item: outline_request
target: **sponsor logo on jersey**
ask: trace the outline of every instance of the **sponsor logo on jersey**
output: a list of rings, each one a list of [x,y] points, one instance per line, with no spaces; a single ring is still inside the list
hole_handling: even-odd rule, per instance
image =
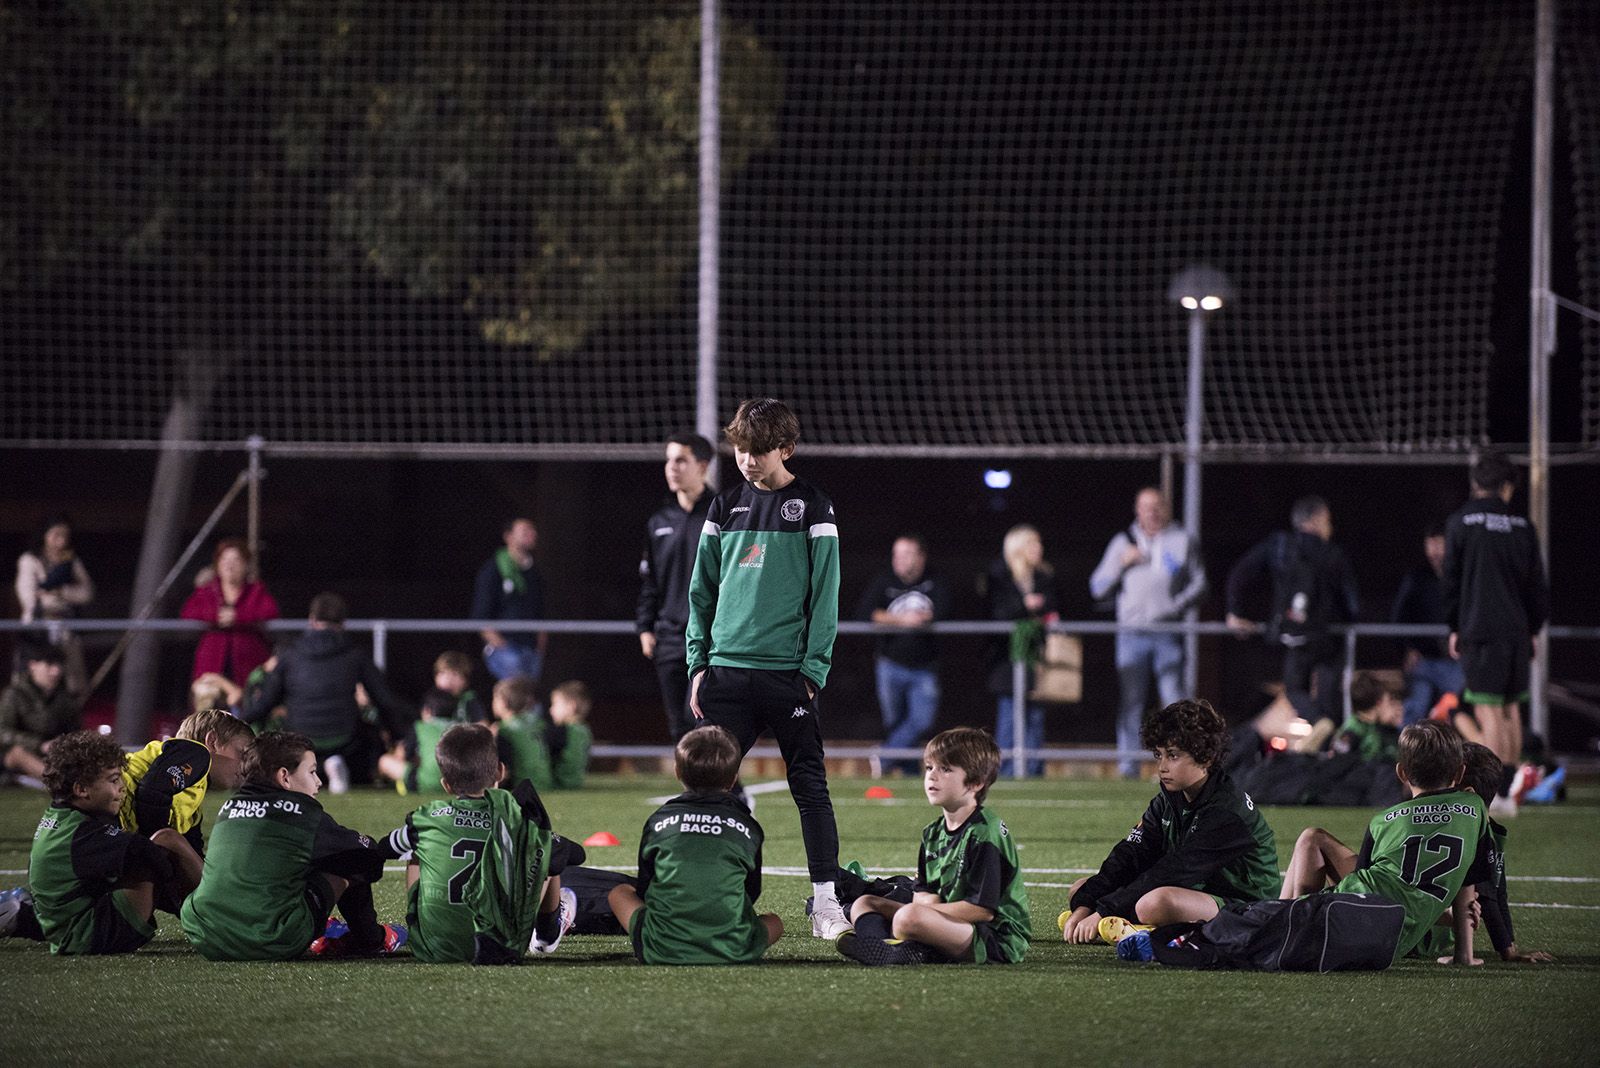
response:
[[[805,510],[805,502],[801,499],[796,498],[785,501],[782,505],[780,511],[781,517],[787,522],[798,522],[802,520]]]
[[[764,547],[761,543],[751,544],[740,559],[737,566],[743,568],[761,569],[764,565]]]
[[[737,506],[730,509],[730,515],[750,511],[750,506]]]
[[[1133,844],[1141,844],[1143,839],[1142,830],[1142,825],[1135,825],[1130,831],[1126,837],[1126,841]]]
[[[175,789],[180,791],[184,789],[193,773],[191,765],[185,765],[169,768],[169,776]]]
[[[656,528],[653,532],[654,536],[660,537],[669,535],[673,533],[674,528],[670,526]]]
[[[807,713],[807,709],[802,706],[795,706],[793,710],[791,718],[803,718]]]
[[[1244,793],[1244,799],[1248,810],[1254,811],[1255,807],[1253,800],[1248,793]]]

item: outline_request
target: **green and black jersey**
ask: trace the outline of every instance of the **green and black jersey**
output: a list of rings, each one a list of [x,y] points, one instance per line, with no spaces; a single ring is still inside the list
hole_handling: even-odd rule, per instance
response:
[[[545,724],[543,718],[532,712],[526,712],[498,721],[497,742],[501,761],[507,766],[509,781],[516,782],[526,779],[539,791],[550,790],[554,784],[550,753],[545,738]]]
[[[1379,760],[1392,763],[1398,759],[1398,744],[1399,732],[1393,728],[1376,722],[1364,721],[1352,714],[1345,719],[1334,739],[1332,749],[1338,753],[1356,752],[1363,761]]]
[[[184,902],[181,912],[182,927],[199,954],[211,960],[277,960],[297,958],[317,935],[312,905],[306,898],[308,881],[317,872],[374,882],[382,876],[383,858],[369,837],[337,824],[311,795],[248,783],[219,809],[200,885]]]
[[[1016,845],[1003,821],[980,806],[955,830],[948,829],[942,816],[923,830],[914,891],[937,894],[942,902],[966,902],[994,913],[990,928],[1003,952],[1005,964],[1021,962],[1027,949],[1031,930],[1029,903],[1020,868]],[[987,949],[983,938],[975,938],[973,947],[976,963],[985,963]]]
[[[767,934],[753,907],[760,893],[763,831],[745,806],[730,793],[682,794],[659,808],[644,825],[639,853],[637,887],[646,904],[633,921],[635,943],[645,964],[706,964],[754,962],[760,958],[768,946]]]
[[[109,898],[124,920],[147,940],[155,931],[153,922],[132,914],[115,893],[117,883],[131,876],[163,882],[171,878],[171,865],[166,853],[146,839],[122,829],[115,818],[81,811],[65,805],[52,805],[42,816],[33,838],[28,875],[36,916],[53,953],[82,954],[107,944],[106,931],[96,932],[96,925],[115,921],[102,905]]]
[[[1332,888],[1339,892],[1376,894],[1404,907],[1406,918],[1394,959],[1398,960],[1410,953],[1449,907],[1465,882],[1484,879],[1493,847],[1483,802],[1473,793],[1451,789],[1421,795],[1381,812],[1372,819],[1355,870]]]
[[[686,632],[688,673],[691,678],[709,665],[773,671],[800,671],[820,690],[827,682],[838,619],[839,563],[838,536],[832,503],[806,480],[797,477],[781,490],[765,491],[743,481],[719,494],[711,505],[702,529],[689,590],[689,619]]]
[[[1275,839],[1271,829],[1251,799],[1225,772],[1213,770],[1192,803],[1180,792],[1161,790],[1124,840],[1115,845],[1095,876],[1088,878],[1069,902],[1073,908],[1089,907],[1103,916],[1119,916],[1133,921],[1138,900],[1148,891],[1165,885],[1195,889],[1228,902],[1261,900],[1276,897],[1280,887]]]
[[[551,754],[553,783],[556,789],[577,789],[583,786],[587,773],[593,740],[592,732],[586,722],[574,722],[563,725],[552,725],[546,729],[547,744]]]
[[[482,856],[493,825],[492,809],[486,797],[460,798],[425,803],[407,816],[405,824],[391,833],[379,849],[398,858],[416,861],[419,876],[408,892],[408,926],[413,956],[430,963],[470,962],[474,954],[474,921],[465,901],[465,887]]]

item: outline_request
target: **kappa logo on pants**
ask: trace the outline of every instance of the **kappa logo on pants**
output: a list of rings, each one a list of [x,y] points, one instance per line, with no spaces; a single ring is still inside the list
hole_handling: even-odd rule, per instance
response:
[[[808,714],[808,710],[802,706],[796,706],[793,710],[791,718],[801,718]]]

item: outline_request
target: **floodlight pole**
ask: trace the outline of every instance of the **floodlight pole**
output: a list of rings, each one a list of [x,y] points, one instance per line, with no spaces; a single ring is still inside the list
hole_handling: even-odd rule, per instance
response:
[[[720,421],[718,415],[719,233],[720,190],[720,35],[717,0],[701,0],[702,35],[700,60],[699,169],[699,234],[696,403],[695,410],[695,430],[713,444],[717,441]],[[713,485],[717,484],[719,460],[714,452],[707,474]]]
[[[1201,456],[1203,409],[1203,390],[1207,312],[1197,307],[1189,311],[1187,398],[1185,420],[1184,500],[1183,525],[1193,545],[1198,544],[1201,524]],[[1187,696],[1197,696],[1199,635],[1191,629],[1184,636],[1185,657],[1183,683]],[[1185,615],[1185,621],[1192,624],[1198,620],[1198,607],[1190,607]]]
[[[1555,0],[1539,0],[1536,13],[1536,33],[1531,216],[1529,401],[1529,517],[1535,530],[1541,556],[1549,573],[1549,513],[1550,365],[1555,343],[1555,306],[1550,288],[1551,258],[1551,187],[1553,131],[1553,74],[1555,43]],[[1536,641],[1530,676],[1529,725],[1534,732],[1548,738],[1548,629]]]

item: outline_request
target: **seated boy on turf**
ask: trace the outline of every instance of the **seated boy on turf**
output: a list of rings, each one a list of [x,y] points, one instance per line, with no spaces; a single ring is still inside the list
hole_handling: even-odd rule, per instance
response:
[[[540,712],[534,680],[525,676],[511,676],[498,682],[493,689],[491,706],[500,760],[508,770],[501,786],[508,786],[527,779],[539,791],[551,789],[554,785],[549,751],[546,740],[546,725]]]
[[[1483,920],[1495,949],[1503,961],[1523,963],[1549,962],[1555,960],[1548,952],[1523,950],[1516,944],[1509,906],[1505,870],[1507,829],[1492,817],[1487,818],[1492,847],[1486,856],[1487,875],[1475,884]],[[1465,771],[1461,785],[1474,793],[1487,804],[1492,802],[1504,778],[1504,765],[1492,750],[1481,744],[1468,742],[1464,746]],[[1453,958],[1441,957],[1439,963],[1451,963]]]
[[[1068,910],[1058,918],[1064,941],[1083,944],[1098,937],[1113,945],[1135,928],[1149,929],[1160,924],[1210,921],[1226,903],[1271,898],[1279,885],[1274,834],[1248,795],[1221,768],[1229,733],[1223,717],[1205,700],[1181,700],[1147,716],[1141,728],[1141,742],[1154,752],[1160,788],[1136,826],[1112,850],[1096,874],[1072,884]]]
[[[587,773],[592,736],[587,720],[593,702],[589,689],[582,681],[570,680],[554,687],[550,700],[550,721],[546,729],[545,738],[550,757],[553,780],[556,789],[574,789],[582,787]]]
[[[1029,906],[1015,845],[1004,822],[982,806],[999,770],[1000,752],[989,733],[974,728],[955,728],[936,735],[924,748],[924,787],[929,800],[942,814],[923,831],[912,903],[907,904],[876,896],[861,896],[851,905],[852,931],[841,935],[836,944],[843,955],[869,965],[969,962],[1002,964],[1022,961],[1032,931]]]
[[[388,954],[406,943],[406,929],[377,922],[371,887],[383,874],[383,858],[368,837],[340,825],[325,813],[316,798],[321,786],[312,740],[301,733],[282,731],[258,735],[243,760],[243,787],[219,810],[199,886],[182,905],[181,924],[193,946],[208,960],[291,960],[307,952],[326,956]],[[345,923],[328,921],[335,904]]]
[[[757,915],[753,906],[760,894],[763,830],[732,790],[739,773],[742,752],[732,734],[720,727],[704,726],[686,733],[676,746],[675,768],[686,791],[663,805],[645,822],[639,852],[637,886],[617,885],[607,896],[619,924],[630,934],[637,958],[646,964],[708,964],[756,962],[782,935],[782,921],[774,914]]]
[[[377,847],[383,856],[407,861],[408,927],[412,955],[421,961],[436,963],[473,961],[478,955],[474,915],[463,890],[483,857],[496,820],[489,792],[504,777],[505,767],[497,754],[495,734],[483,724],[456,724],[446,731],[437,746],[436,759],[445,791],[454,798],[422,804]],[[585,858],[581,846],[553,836],[531,948],[540,953],[553,953],[576,914],[576,896],[561,888],[559,875],[567,864],[579,864]],[[550,820],[535,790],[525,780],[512,795],[522,818],[547,831]],[[520,959],[523,947],[517,945],[512,956]]]
[[[58,737],[46,755],[43,779],[53,798],[35,833],[29,864],[29,879],[39,937],[60,954],[107,954],[131,952],[146,944],[156,932],[153,916],[158,899],[179,900],[194,887],[200,876],[199,860],[177,831],[165,826],[146,839],[123,830],[116,820],[124,795],[123,752],[114,739],[86,730]]]
[[[1399,732],[1404,716],[1404,707],[1397,694],[1372,673],[1363,671],[1355,674],[1349,689],[1352,710],[1335,735],[1332,745],[1334,753],[1356,752],[1362,760],[1394,761],[1397,757]]]
[[[223,709],[215,708],[195,712],[183,720],[173,738],[153,741],[127,756],[123,774],[125,790],[119,817],[123,829],[146,836],[166,826],[178,831],[200,857],[204,855],[201,811],[208,789],[234,790],[241,784],[243,760],[255,738],[252,728]]]
[[[1330,888],[1337,892],[1375,894],[1404,907],[1406,915],[1394,959],[1399,960],[1418,947],[1433,926],[1448,917],[1455,930],[1456,963],[1470,963],[1474,883],[1488,875],[1488,855],[1493,849],[1483,800],[1460,786],[1466,757],[1460,733],[1443,721],[1429,720],[1407,726],[1401,735],[1396,773],[1413,797],[1378,814],[1371,821],[1359,855],[1321,828],[1307,828],[1298,838],[1281,888],[1281,898],[1292,898]]]
[[[455,722],[454,717],[457,707],[457,697],[435,687],[426,694],[409,734],[388,752],[378,758],[379,773],[394,782],[397,790],[402,794],[413,791],[435,793],[441,789],[439,771],[434,755],[438,741]]]

